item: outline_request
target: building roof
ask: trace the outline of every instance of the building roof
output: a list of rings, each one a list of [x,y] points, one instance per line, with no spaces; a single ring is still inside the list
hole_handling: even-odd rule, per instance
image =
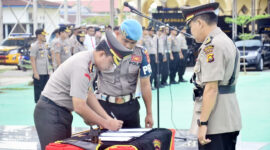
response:
[[[81,0],[81,5],[86,7],[90,8],[91,12],[94,13],[109,13],[110,11],[110,0]],[[72,6],[76,5],[77,1],[68,1],[68,5],[71,6]],[[118,0],[114,0],[114,8],[118,8],[119,3]],[[128,8],[124,8],[124,11],[129,11],[129,9]]]
[[[2,0],[2,3],[3,7],[24,7],[28,4],[29,0]],[[37,1],[38,5],[38,8],[57,8],[61,5],[59,3],[43,0],[39,0]],[[32,2],[31,3],[29,7],[33,7]]]

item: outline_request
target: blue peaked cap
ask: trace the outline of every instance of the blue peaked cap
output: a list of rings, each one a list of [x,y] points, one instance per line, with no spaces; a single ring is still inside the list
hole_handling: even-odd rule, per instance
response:
[[[126,20],[121,24],[120,29],[123,35],[127,38],[131,40],[137,41],[141,38],[142,34],[142,28],[141,24],[137,21],[133,19],[128,19]]]

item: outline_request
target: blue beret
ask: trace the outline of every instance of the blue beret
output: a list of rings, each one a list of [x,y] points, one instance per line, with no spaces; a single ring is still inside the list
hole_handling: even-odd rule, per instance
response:
[[[141,24],[137,21],[133,19],[128,19],[126,20],[121,24],[120,29],[123,35],[127,38],[131,40],[137,41],[141,38],[142,34],[142,28]]]

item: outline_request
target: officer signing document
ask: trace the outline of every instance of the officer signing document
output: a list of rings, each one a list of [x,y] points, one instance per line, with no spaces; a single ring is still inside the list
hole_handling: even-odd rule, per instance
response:
[[[110,31],[106,31],[106,38],[100,42],[95,51],[84,51],[76,54],[65,61],[59,67],[52,75],[41,94],[40,99],[37,104],[34,113],[35,126],[40,140],[42,150],[44,150],[46,145],[55,141],[68,138],[71,136],[71,126],[73,118],[71,112],[74,111],[82,117],[87,124],[94,123],[102,126],[107,129],[113,130],[117,130],[121,128],[123,123],[122,121],[111,118],[103,109],[92,92],[91,86],[96,74],[97,69],[101,71],[113,71],[123,58],[132,52],[119,43]]]
[[[181,9],[187,24],[190,28],[192,34],[197,42],[202,44],[199,49],[199,53],[196,64],[194,68],[193,82],[195,86],[194,93],[195,101],[191,131],[198,136],[199,150],[234,150],[235,148],[237,137],[242,126],[241,121],[241,117],[239,107],[236,96],[235,89],[236,84],[239,72],[239,52],[232,41],[217,25],[217,16],[214,11],[219,7],[219,3],[211,3],[194,7],[182,7]]]

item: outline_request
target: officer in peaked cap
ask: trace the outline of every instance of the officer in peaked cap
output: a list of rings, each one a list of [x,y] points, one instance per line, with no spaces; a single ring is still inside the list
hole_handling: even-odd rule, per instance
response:
[[[48,47],[46,44],[46,35],[48,35],[46,31],[43,29],[37,29],[35,32],[37,39],[31,46],[30,51],[30,55],[31,63],[33,71],[34,95],[35,102],[37,103],[38,100],[40,96],[41,92],[44,88],[49,78],[49,63],[50,65],[48,58]]]
[[[82,51],[86,51],[87,49],[86,45],[85,47],[84,45],[85,35],[86,35],[84,31],[79,31],[75,36],[74,34],[75,38],[75,39],[73,47],[74,48],[73,50],[73,54],[75,54]]]
[[[239,72],[239,53],[233,42],[217,25],[217,16],[216,11],[220,4],[216,2],[193,7],[182,7],[181,9],[187,24],[191,30],[191,32],[197,42],[202,44],[199,49],[199,53],[196,64],[194,68],[194,74],[192,80],[195,86],[194,91],[194,97],[195,103],[194,107],[191,131],[198,136],[199,150],[234,150],[235,148],[237,137],[241,128],[241,117],[236,95],[235,88]]]
[[[138,97],[140,96],[140,91],[136,89],[141,89],[141,94],[143,99],[145,103],[147,113],[145,119],[145,127],[152,127],[153,123],[152,112],[152,105],[151,107],[152,96],[150,82],[151,69],[150,62],[147,50],[144,48],[136,45],[140,39],[142,35],[142,26],[135,20],[131,19],[127,19],[121,24],[120,29],[120,33],[117,37],[117,40],[128,49],[132,50],[132,55],[123,58],[123,60],[119,62],[119,67],[118,65],[114,71],[107,72],[101,71],[98,74],[98,89],[95,93],[100,103],[107,112],[108,113],[113,113],[118,119],[123,120],[123,128],[140,128],[140,118],[139,113],[140,105],[138,101]],[[118,61],[117,56],[115,56],[114,60]]]
[[[69,38],[68,34],[72,31],[67,27],[65,26],[61,26],[58,31],[59,35],[59,40],[56,41],[54,49],[55,55],[56,64],[56,68],[58,68],[60,65],[61,64],[71,56],[72,44],[72,42],[71,44]]]
[[[42,150],[44,150],[46,145],[52,142],[68,138],[71,136],[72,113],[70,112],[74,111],[82,117],[87,125],[91,125],[91,123],[98,124],[105,128],[112,130],[119,130],[122,126],[123,122],[119,120],[111,118],[102,108],[98,102],[94,94],[91,86],[96,74],[97,70],[102,71],[113,71],[123,58],[131,54],[131,51],[120,44],[110,31],[107,31],[105,39],[101,41],[94,51],[83,51],[71,57],[62,64],[59,67],[53,74],[47,83],[36,106],[34,113],[34,120]]]

